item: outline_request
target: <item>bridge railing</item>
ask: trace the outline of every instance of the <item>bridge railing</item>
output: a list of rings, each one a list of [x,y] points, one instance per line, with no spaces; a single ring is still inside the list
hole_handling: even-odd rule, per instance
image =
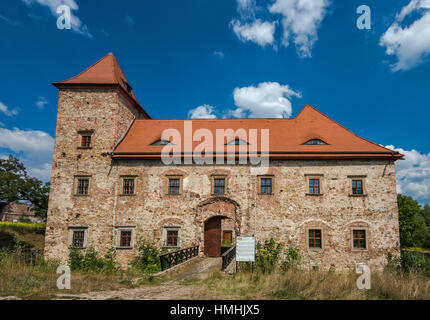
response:
[[[231,248],[222,255],[222,270],[225,270],[234,258],[236,253],[236,246],[234,246]]]
[[[159,256],[162,270],[163,271],[183,262],[184,262],[194,257],[198,256],[199,250],[199,246],[193,246],[195,247],[191,247],[175,251],[169,253],[163,254]]]

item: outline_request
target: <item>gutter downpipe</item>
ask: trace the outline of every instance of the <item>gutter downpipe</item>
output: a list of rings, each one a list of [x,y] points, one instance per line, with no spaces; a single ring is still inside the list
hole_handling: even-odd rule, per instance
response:
[[[118,190],[117,192],[118,186],[118,181],[119,175],[118,166],[117,168],[115,185],[114,198],[113,214],[112,229],[112,243],[114,243],[115,235],[116,217],[117,196]]]
[[[254,189],[254,232],[255,242],[257,238],[256,227],[256,211],[257,203],[256,199],[257,193],[257,183],[258,179],[256,174],[255,176]]]

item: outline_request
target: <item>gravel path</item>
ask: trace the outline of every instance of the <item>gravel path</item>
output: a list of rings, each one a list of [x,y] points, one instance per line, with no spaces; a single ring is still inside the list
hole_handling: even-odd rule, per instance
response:
[[[221,269],[221,258],[195,258],[187,264],[172,271],[172,273],[167,275],[171,280],[160,285],[146,285],[141,287],[128,289],[123,289],[111,291],[99,291],[73,295],[74,294],[57,294],[58,299],[108,300],[113,299],[142,300],[166,300],[177,299],[181,300],[192,299],[200,299],[205,300],[216,299],[216,297],[207,295],[200,286],[192,285],[184,285],[177,283],[184,280],[199,279],[204,279],[212,273]]]

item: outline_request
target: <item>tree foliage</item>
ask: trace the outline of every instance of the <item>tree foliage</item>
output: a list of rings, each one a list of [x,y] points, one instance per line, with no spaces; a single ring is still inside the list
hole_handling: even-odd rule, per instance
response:
[[[23,201],[28,201],[35,206],[35,214],[40,217],[46,217],[48,204],[49,192],[49,183],[45,183],[38,179],[29,176],[25,167],[16,157],[11,155],[6,159],[0,159],[0,201],[4,206],[18,200]]]
[[[427,204],[423,209],[419,203],[410,197],[399,194],[398,197],[399,221],[401,247],[430,247],[430,208]]]

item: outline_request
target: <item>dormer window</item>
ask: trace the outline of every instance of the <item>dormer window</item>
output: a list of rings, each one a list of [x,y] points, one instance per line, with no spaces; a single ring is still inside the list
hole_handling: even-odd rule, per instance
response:
[[[312,139],[310,140],[303,144],[306,145],[327,145],[327,143],[319,139]]]
[[[157,146],[161,145],[159,146],[170,145],[175,145],[170,142],[171,141],[165,140],[160,140],[162,139],[158,140],[152,143],[151,145],[153,146]]]
[[[249,145],[249,143],[241,139],[236,139],[234,140],[233,140],[227,143],[226,145]]]

